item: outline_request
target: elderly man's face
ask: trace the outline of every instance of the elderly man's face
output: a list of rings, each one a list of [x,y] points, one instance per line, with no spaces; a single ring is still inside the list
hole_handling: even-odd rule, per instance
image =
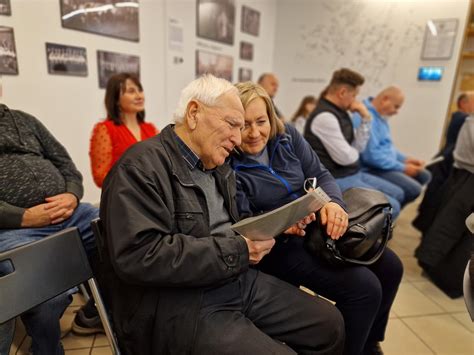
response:
[[[199,107],[196,116],[197,120],[195,129],[192,135],[192,139],[197,150],[197,153],[206,169],[211,169],[223,164],[233,149],[241,143],[241,130],[244,124],[244,110],[240,100],[237,94],[227,93],[220,97],[216,106],[212,107],[199,102]]]

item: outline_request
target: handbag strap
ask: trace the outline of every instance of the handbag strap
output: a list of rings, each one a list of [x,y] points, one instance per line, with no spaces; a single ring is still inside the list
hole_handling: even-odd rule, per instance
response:
[[[335,240],[328,238],[326,242],[326,247],[331,250],[334,256],[338,259],[345,262],[353,264],[363,265],[367,266],[372,264],[378,260],[384,251],[386,247],[392,231],[392,215],[391,211],[389,212],[385,212],[387,217],[387,223],[384,234],[376,252],[374,254],[369,260],[362,260],[347,258],[341,255],[337,248],[335,244]]]

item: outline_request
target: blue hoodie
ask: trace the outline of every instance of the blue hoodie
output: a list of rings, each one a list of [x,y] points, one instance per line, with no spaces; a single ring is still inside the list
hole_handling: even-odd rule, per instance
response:
[[[371,130],[370,137],[365,149],[359,156],[363,166],[374,169],[387,170],[404,171],[405,166],[404,162],[407,157],[397,150],[394,145],[391,137],[390,128],[386,119],[377,112],[371,102],[373,97],[370,97],[362,101],[368,109],[372,117]]]
[[[340,189],[329,171],[323,166],[315,152],[308,143],[297,131],[293,126],[285,125],[286,133],[275,137],[267,142],[267,147],[269,158],[269,165],[263,165],[244,153],[232,155],[231,164],[236,173],[237,185],[237,204],[242,217],[269,211],[279,207],[305,194],[304,187],[304,181],[308,178],[317,177],[317,183],[331,198],[335,202],[345,208]]]

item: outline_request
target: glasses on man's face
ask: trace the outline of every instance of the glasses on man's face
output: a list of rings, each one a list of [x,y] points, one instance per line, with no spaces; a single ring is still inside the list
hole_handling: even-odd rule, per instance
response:
[[[317,178],[315,177],[311,177],[313,178],[307,178],[304,182],[304,189],[307,193],[311,192],[315,190],[317,185]]]

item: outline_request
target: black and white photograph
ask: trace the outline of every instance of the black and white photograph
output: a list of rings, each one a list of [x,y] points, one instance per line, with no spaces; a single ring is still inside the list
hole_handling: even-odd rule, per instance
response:
[[[0,15],[5,15],[10,16],[11,14],[11,7],[10,0],[0,0]]]
[[[62,27],[77,30],[138,42],[139,40],[139,0],[116,1],[106,0],[60,0],[61,8],[61,17]]]
[[[46,50],[48,73],[54,75],[87,76],[88,74],[87,55],[86,48],[52,43],[46,43]]]
[[[207,52],[206,51],[196,50],[196,78],[204,74],[212,74],[218,77],[223,78],[227,80],[232,82],[233,58],[230,56]]]
[[[203,38],[227,44],[233,45],[234,41],[235,21],[235,0],[197,0],[197,36]]]
[[[124,54],[112,52],[102,51],[98,50],[97,53],[98,70],[99,84],[99,88],[105,88],[108,80],[112,75],[125,72],[126,73],[131,73],[135,75],[140,79],[140,57],[133,55]]]
[[[241,27],[241,31],[255,36],[259,36],[260,18],[260,12],[251,8],[246,6],[242,6]]]
[[[252,81],[252,70],[248,68],[239,68],[238,75],[238,81],[241,82]]]
[[[10,27],[0,26],[0,74],[13,75],[18,75],[18,67],[17,56],[14,37],[14,33],[13,28]]]
[[[254,48],[252,43],[241,41],[240,44],[240,59],[252,61],[250,60],[253,60],[253,48]]]

